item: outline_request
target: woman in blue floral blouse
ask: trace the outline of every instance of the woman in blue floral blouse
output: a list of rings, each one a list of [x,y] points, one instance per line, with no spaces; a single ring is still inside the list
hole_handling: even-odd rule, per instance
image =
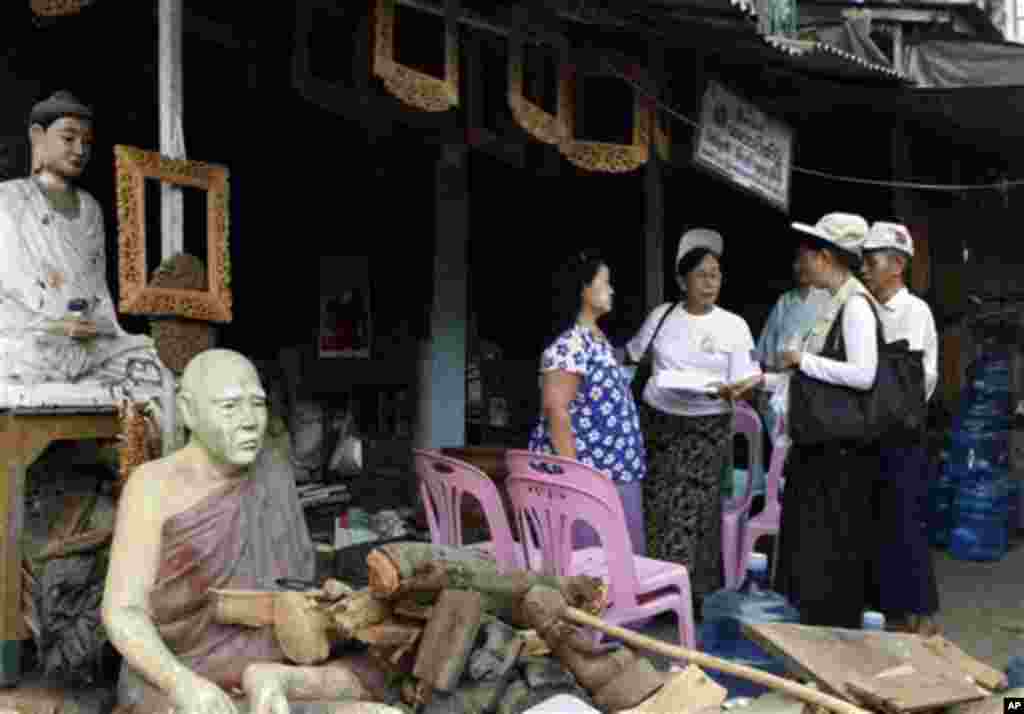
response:
[[[542,414],[528,441],[530,450],[572,458],[600,471],[613,480],[621,497],[634,552],[642,554],[645,549],[641,482],[646,473],[646,458],[637,410],[628,381],[616,359],[611,345],[596,321],[612,310],[613,292],[608,265],[596,254],[585,252],[574,257],[558,271],[552,296],[555,318],[552,333],[541,359]],[[578,527],[573,541],[576,548],[596,545],[599,540],[591,529]]]

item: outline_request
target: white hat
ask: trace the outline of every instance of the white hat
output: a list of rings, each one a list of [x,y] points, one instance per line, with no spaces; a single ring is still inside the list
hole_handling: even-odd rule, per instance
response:
[[[839,249],[854,257],[859,261],[862,256],[862,248],[869,229],[868,223],[860,215],[845,213],[831,213],[824,216],[813,226],[798,222],[791,223],[793,228],[809,235],[828,245]]]
[[[693,228],[684,233],[679,242],[676,260],[676,269],[685,256],[694,249],[703,247],[708,249],[717,256],[721,256],[723,252],[723,238],[718,232],[705,228]]]
[[[903,252],[911,257],[914,255],[913,240],[907,228],[901,224],[877,221],[872,225],[863,246],[863,251],[885,249],[891,249]]]

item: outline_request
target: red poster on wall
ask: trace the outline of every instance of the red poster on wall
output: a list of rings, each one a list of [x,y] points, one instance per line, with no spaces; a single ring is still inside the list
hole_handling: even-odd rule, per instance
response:
[[[369,266],[367,257],[338,257],[321,258],[318,352],[320,358],[371,358],[372,326],[370,303]]]

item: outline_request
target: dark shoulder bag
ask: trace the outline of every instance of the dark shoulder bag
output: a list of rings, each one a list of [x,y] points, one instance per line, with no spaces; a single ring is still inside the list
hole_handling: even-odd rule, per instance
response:
[[[653,345],[661,329],[671,312],[682,303],[677,303],[667,309],[659,321],[653,334],[644,352],[636,363],[637,369],[631,384],[635,405],[639,407],[642,402],[644,389],[653,372],[652,365],[653,361],[652,352]]]
[[[923,428],[926,414],[922,352],[910,350],[906,339],[886,344],[880,319],[876,313],[876,338],[878,345],[878,366],[871,390],[864,391],[828,383],[809,377],[798,370],[793,374],[790,385],[789,432],[794,444],[809,445],[838,441],[870,442],[893,435],[919,434]],[[821,356],[839,361],[847,360],[841,325],[844,307],[837,316],[827,336]]]
[[[874,385],[865,403],[869,440],[883,439],[889,441],[893,439],[912,441],[923,438],[927,419],[927,406],[922,350],[910,350],[908,341],[904,339],[886,343],[881,321],[876,310],[878,322],[878,368]]]
[[[796,445],[813,445],[835,441],[863,441],[866,431],[864,400],[864,392],[845,386],[831,384],[808,376],[798,369],[792,373],[789,389],[789,405],[788,424],[790,437]],[[841,327],[844,307],[840,309],[831,327],[820,355],[825,358],[841,361],[846,361],[846,352]]]

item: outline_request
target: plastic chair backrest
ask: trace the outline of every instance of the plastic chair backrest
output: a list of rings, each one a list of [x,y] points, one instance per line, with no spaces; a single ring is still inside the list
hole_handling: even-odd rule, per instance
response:
[[[538,545],[543,559],[542,569],[546,574],[571,575],[573,523],[580,520],[590,525],[599,535],[605,556],[612,600],[616,607],[636,606],[638,585],[633,553],[620,496],[614,484],[607,476],[575,460],[520,450],[508,450],[506,456],[509,472],[506,483],[523,539],[523,546],[536,535],[540,541]]]
[[[500,495],[493,481],[482,471],[467,463],[430,450],[414,449],[413,454],[416,473],[419,478],[421,498],[425,506],[432,543],[458,547],[463,545],[462,514],[461,507],[464,494],[469,493],[478,501],[484,513],[493,544],[493,551],[500,572],[518,569],[515,552],[516,546]]]
[[[735,407],[733,415],[733,433],[746,439],[747,444],[748,466],[745,492],[742,497],[735,493],[728,506],[729,510],[748,511],[752,502],[754,485],[761,482],[764,478],[763,435],[762,419],[753,408],[744,402],[738,402]]]

